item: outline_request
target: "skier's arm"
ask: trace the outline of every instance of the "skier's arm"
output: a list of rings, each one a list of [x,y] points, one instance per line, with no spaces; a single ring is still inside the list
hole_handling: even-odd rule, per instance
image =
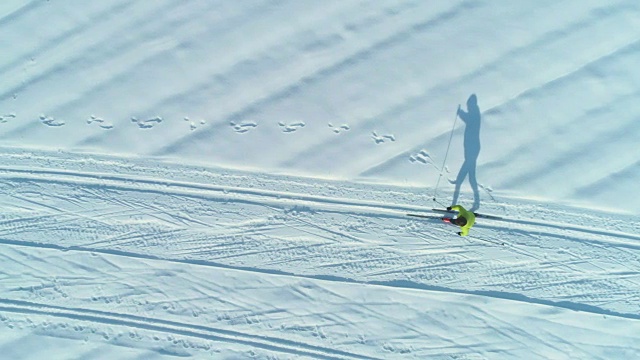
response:
[[[458,108],[458,112],[457,112],[459,117],[466,123],[468,119],[468,113],[463,110],[460,108]]]

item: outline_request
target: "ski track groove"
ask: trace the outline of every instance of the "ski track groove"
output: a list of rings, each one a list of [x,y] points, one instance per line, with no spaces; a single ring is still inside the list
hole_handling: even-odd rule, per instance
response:
[[[277,352],[307,356],[322,359],[376,359],[376,358],[331,348],[326,348],[289,340],[261,335],[253,335],[230,330],[226,330],[207,326],[139,316],[136,315],[78,308],[72,308],[8,299],[0,299],[0,312],[10,312],[31,315],[41,315],[68,319],[76,321],[85,321],[93,323],[100,323],[161,332],[216,341],[237,343]]]
[[[315,211],[321,211],[353,214],[378,217],[407,218],[406,211],[431,213],[431,208],[408,205],[356,200],[337,198],[236,187],[210,185],[130,176],[130,177],[115,175],[52,170],[25,170],[16,168],[0,167],[0,178],[17,182],[24,181],[37,181],[47,184],[57,184],[96,187],[104,187],[124,191],[133,191],[160,194],[172,193],[194,198],[218,201],[233,201],[259,205],[266,205],[272,208],[300,205],[311,205]],[[501,222],[517,225],[527,225],[586,233],[626,239],[640,241],[640,236],[618,231],[608,231],[573,225],[556,223],[549,221],[537,221],[517,219],[496,219],[491,221]],[[618,246],[640,251],[640,246],[618,241],[606,242],[602,241],[601,244]],[[501,227],[479,224],[477,228],[501,229]],[[37,204],[47,208],[47,204]],[[60,210],[49,206],[53,211]],[[70,213],[70,215],[82,215],[75,213]],[[550,233],[546,235],[559,236]],[[271,199],[267,203],[264,199]],[[26,201],[30,199],[21,199]]]

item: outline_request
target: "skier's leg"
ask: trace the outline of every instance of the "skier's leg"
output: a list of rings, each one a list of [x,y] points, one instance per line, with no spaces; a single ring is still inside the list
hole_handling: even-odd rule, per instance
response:
[[[472,188],[472,189],[474,196],[474,202],[472,208],[470,209],[472,212],[477,210],[480,206],[480,196],[476,175],[476,170],[475,161],[469,172],[469,182]]]
[[[461,186],[464,181],[464,180],[468,173],[468,169],[465,162],[462,166],[459,172],[455,182],[455,188],[453,197],[452,202],[453,205],[457,204]]]

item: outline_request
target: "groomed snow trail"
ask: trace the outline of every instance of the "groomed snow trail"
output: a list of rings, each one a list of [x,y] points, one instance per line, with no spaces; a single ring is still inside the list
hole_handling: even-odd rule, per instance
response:
[[[599,340],[588,345],[595,353],[619,342],[622,354],[637,354],[640,329],[640,270],[640,235],[634,219],[582,209],[499,198],[483,204],[482,211],[506,217],[507,221],[479,220],[469,239],[456,236],[456,230],[437,221],[410,219],[406,212],[429,212],[431,189],[404,188],[184,166],[141,159],[92,156],[19,149],[1,149],[0,190],[3,194],[0,239],[4,269],[0,306],[4,323],[21,329],[36,328],[43,333],[61,337],[98,338],[129,347],[188,354],[258,351],[259,357],[360,358],[385,358],[389,356],[470,355],[502,351],[519,356],[534,343],[541,358],[546,351],[585,352],[583,340],[562,340],[561,326],[580,326],[582,332]],[[449,317],[470,321],[469,328],[453,330],[447,323]],[[537,333],[550,320],[562,325],[549,332]],[[625,335],[609,333],[609,324],[626,328]],[[495,246],[481,240],[505,240],[506,246]],[[496,344],[484,337],[497,334],[503,343]],[[434,340],[429,334],[451,336]]]

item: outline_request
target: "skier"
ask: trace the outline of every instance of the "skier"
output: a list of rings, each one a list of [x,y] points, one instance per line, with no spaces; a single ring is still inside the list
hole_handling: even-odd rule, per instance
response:
[[[456,234],[463,236],[467,236],[470,229],[475,223],[475,215],[472,211],[468,211],[460,205],[455,205],[453,206],[447,207],[446,211],[458,211],[458,214],[456,218],[442,218],[443,221],[448,222],[461,227],[461,231]]]

